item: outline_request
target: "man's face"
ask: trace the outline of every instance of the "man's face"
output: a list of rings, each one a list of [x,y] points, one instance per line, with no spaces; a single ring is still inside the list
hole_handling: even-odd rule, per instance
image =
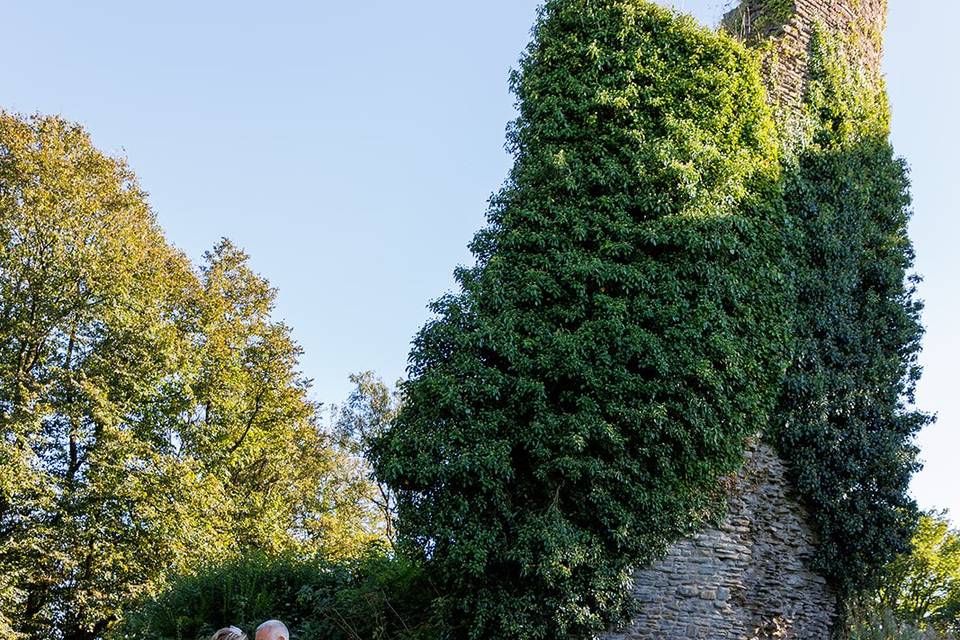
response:
[[[277,627],[269,627],[258,630],[256,634],[256,640],[289,640],[281,628]]]

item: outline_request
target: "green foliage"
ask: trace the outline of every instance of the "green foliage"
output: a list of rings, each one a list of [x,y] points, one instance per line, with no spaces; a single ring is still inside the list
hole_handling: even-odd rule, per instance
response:
[[[99,153],[81,128],[54,117],[21,118],[0,113],[0,622],[31,638],[96,639],[117,622],[126,604],[161,585],[167,573],[245,549],[327,548],[342,550],[358,549],[373,533],[356,536],[362,512],[354,507],[371,487],[346,473],[339,454],[317,428],[305,381],[297,371],[298,348],[286,327],[270,319],[274,291],[247,267],[245,255],[225,241],[209,254],[199,274],[166,242],[131,171],[122,162]]]
[[[436,592],[419,565],[399,557],[374,554],[337,568],[342,577],[339,584],[306,589],[299,594],[310,605],[311,613],[300,636],[303,640],[434,640],[439,636],[433,608]]]
[[[143,603],[113,637],[134,640],[192,640],[208,637],[216,629],[229,624],[236,625],[250,632],[265,619],[279,618],[285,621],[295,638],[302,640],[423,640],[430,638],[432,593],[416,566],[403,560],[372,552],[362,558],[336,563],[319,559],[306,560],[287,555],[274,557],[258,554],[207,566],[198,571],[175,578],[161,594]]]
[[[433,304],[436,316],[416,338],[402,402],[369,373],[354,377],[355,391],[336,419],[334,440],[320,431],[289,328],[271,318],[275,293],[226,240],[208,253],[198,273],[167,243],[126,164],[96,152],[83,130],[56,118],[0,116],[0,635],[91,640],[110,632],[134,602],[134,612],[117,637],[196,638],[222,625],[284,616],[304,638],[557,639],[587,637],[627,614],[630,572],[721,513],[723,477],[738,469],[746,437],[762,434],[777,445],[820,534],[819,567],[846,598],[864,591],[907,544],[918,514],[906,491],[917,460],[911,437],[930,419],[912,408],[921,330],[912,269],[907,171],[887,143],[888,112],[882,82],[860,74],[835,35],[815,36],[803,134],[778,140],[755,56],[734,40],[643,0],[547,0],[513,86],[521,113],[508,134],[516,164],[471,246],[477,265],[457,271],[460,291]],[[954,534],[923,527],[915,556],[889,565],[913,588],[951,563]],[[393,542],[393,503],[399,511],[398,555],[345,560],[382,536]],[[911,629],[870,614],[855,631],[861,637],[910,637]],[[938,590],[917,624],[956,615],[956,602]],[[910,597],[889,597],[887,605],[903,614]],[[773,0],[765,6],[774,14],[789,3]]]
[[[368,457],[374,444],[392,425],[395,420],[401,404],[399,393],[388,386],[371,371],[350,375],[354,388],[347,400],[336,415],[335,434],[340,447],[349,454],[375,489],[371,494],[370,500],[375,516],[375,521],[391,545],[395,543],[394,521],[396,517],[394,494],[386,484],[378,479],[368,461]]]
[[[203,292],[198,301],[195,375],[191,380],[190,397],[175,396],[194,408],[178,414],[188,418],[179,425],[181,446],[216,469],[223,479],[217,517],[231,528],[231,552],[255,549],[273,552],[292,550],[319,550],[331,557],[344,557],[359,553],[366,544],[380,537],[382,525],[372,520],[366,505],[374,490],[353,461],[333,447],[334,443],[322,434],[316,419],[316,406],[307,399],[308,382],[298,371],[299,346],[290,338],[290,328],[270,318],[276,293],[267,282],[248,268],[248,256],[225,240],[207,254],[199,276]],[[182,368],[177,373],[183,375],[190,369]]]
[[[811,84],[807,100],[810,128],[786,171],[785,201],[792,220],[796,299],[794,325],[796,351],[783,388],[779,410],[770,435],[789,464],[800,496],[809,504],[821,540],[818,565],[845,597],[872,586],[887,562],[907,548],[916,520],[916,506],[908,494],[909,480],[917,467],[913,437],[930,417],[911,409],[914,386],[920,374],[917,358],[923,331],[919,321],[921,306],[915,295],[916,278],[909,278],[914,253],[906,230],[910,216],[907,171],[887,142],[887,107],[883,89],[855,71],[837,37],[821,31],[814,39]]]
[[[869,610],[856,618],[851,627],[849,636],[850,640],[949,640],[931,630],[923,631],[912,625],[899,620],[890,610],[873,611]]]
[[[931,629],[941,633],[960,634],[960,533],[951,524],[944,513],[931,513],[922,515],[909,552],[902,554],[891,563],[885,571],[875,599],[885,608],[896,613],[898,618],[920,628]]]
[[[121,603],[155,578],[158,568],[189,555],[185,537],[204,543],[216,535],[203,524],[207,493],[193,491],[199,481],[195,465],[183,464],[150,441],[145,412],[157,400],[171,370],[184,358],[187,348],[177,314],[179,301],[192,293],[191,272],[182,257],[165,244],[131,172],[121,163],[97,153],[82,130],[55,118],[19,119],[0,113],[0,443],[3,448],[1,477],[8,478],[0,505],[0,573],[10,576],[14,596],[4,600],[5,613],[17,629],[36,637],[59,628],[66,637],[95,636],[114,621]],[[153,513],[146,526],[139,513]]]
[[[857,44],[844,35],[833,33],[819,25],[813,35],[810,47],[810,80],[804,102],[809,129],[801,142],[813,149],[831,149],[855,146],[864,141],[887,138],[889,134],[889,104],[882,78],[872,76],[857,58],[860,54]]]
[[[556,638],[586,636],[621,615],[629,569],[646,561],[712,514],[718,478],[736,467],[745,435],[762,432],[784,455],[821,536],[818,566],[846,598],[871,585],[894,554],[906,548],[916,515],[906,489],[917,462],[912,437],[930,418],[912,409],[921,331],[907,224],[910,210],[906,170],[887,144],[887,108],[882,82],[859,71],[835,36],[821,32],[814,40],[805,130],[800,140],[781,140],[787,155],[778,158],[754,59],[735,43],[645,2],[547,1],[514,85],[521,114],[509,135],[516,162],[507,185],[493,201],[488,226],[472,243],[478,266],[457,272],[462,291],[434,304],[437,316],[416,339],[403,410],[374,449],[378,473],[397,491],[402,540],[421,555],[441,586],[449,638]],[[779,402],[770,422],[771,393]]]
[[[726,30],[751,43],[758,43],[771,36],[780,33],[793,15],[795,8],[795,0],[745,0],[723,18],[723,26]]]
[[[478,265],[456,273],[463,291],[434,303],[437,316],[416,338],[401,413],[373,450],[378,474],[397,491],[401,540],[423,558],[437,582],[449,638],[573,638],[596,632],[625,613],[630,572],[718,513],[719,478],[739,468],[746,436],[762,431],[779,387],[785,338],[782,240],[777,229],[777,146],[756,59],[729,36],[716,34],[651,3],[639,1],[548,0],[542,10],[531,45],[512,83],[521,113],[509,134],[516,161],[508,183],[493,200],[488,224],[471,245]]]
[[[241,559],[235,559],[205,566],[195,573],[172,577],[169,585],[159,594],[132,607],[130,615],[115,636],[130,638],[167,638],[172,639],[209,637],[214,630],[233,624],[249,630],[266,620],[278,617],[288,621],[293,627],[301,624],[310,613],[309,605],[299,599],[300,590],[328,579],[335,581],[335,576],[323,575],[318,564],[300,561],[292,556],[271,557],[254,552]]]

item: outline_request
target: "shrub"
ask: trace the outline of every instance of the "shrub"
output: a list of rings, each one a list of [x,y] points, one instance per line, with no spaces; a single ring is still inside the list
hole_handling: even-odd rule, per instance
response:
[[[174,578],[163,592],[142,604],[138,611],[131,612],[115,638],[166,640],[192,640],[207,637],[218,628],[232,624],[251,632],[263,620],[274,618],[284,620],[297,640],[419,640],[429,638],[432,594],[417,568],[411,563],[375,552],[361,559],[336,562],[281,556],[256,555],[207,566],[194,573]]]
[[[855,614],[850,629],[849,640],[951,640],[946,636],[942,636],[931,630],[924,631],[908,623],[899,620],[893,612],[888,609],[861,611]]]

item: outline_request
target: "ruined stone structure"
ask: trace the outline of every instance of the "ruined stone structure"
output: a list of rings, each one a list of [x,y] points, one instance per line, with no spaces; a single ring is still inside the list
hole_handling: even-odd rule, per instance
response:
[[[836,598],[827,582],[810,568],[817,541],[804,508],[793,495],[783,462],[769,445],[755,442],[747,453],[745,465],[731,487],[727,517],[718,528],[705,531],[674,546],[666,557],[636,573],[634,592],[640,612],[627,628],[607,636],[607,640],[754,640],[776,638],[803,640],[829,640],[836,611]],[[771,99],[783,115],[800,109],[809,75],[809,50],[814,31],[820,26],[842,35],[861,63],[860,72],[879,79],[887,0],[745,0],[724,18],[722,27],[765,51],[765,73]]]
[[[728,513],[720,528],[705,531],[676,545],[665,558],[637,573],[634,591],[640,614],[624,631],[608,636],[607,640],[733,639],[786,638],[828,640],[835,611],[835,598],[827,582],[809,568],[817,540],[802,506],[793,499],[783,463],[767,444],[754,444],[748,452],[744,466],[732,487]]]
[[[772,96],[784,107],[793,108],[800,104],[808,75],[808,53],[813,32],[819,24],[832,32],[844,34],[846,41],[856,48],[862,71],[872,77],[879,77],[883,48],[883,32],[886,26],[887,0],[744,0],[739,6],[724,17],[722,24],[725,29],[751,43],[769,42],[770,46],[766,59],[765,71]]]

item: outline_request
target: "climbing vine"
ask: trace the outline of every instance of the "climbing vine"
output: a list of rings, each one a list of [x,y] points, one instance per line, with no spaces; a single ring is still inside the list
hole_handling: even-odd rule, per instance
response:
[[[913,265],[913,249],[907,233],[910,200],[906,165],[895,157],[888,141],[889,113],[882,81],[863,72],[857,63],[855,47],[822,28],[814,36],[811,51],[811,79],[804,103],[807,127],[786,164],[784,196],[792,225],[791,251],[795,266],[795,350],[781,395],[779,412],[770,434],[790,466],[797,490],[809,505],[821,539],[817,564],[845,597],[871,585],[891,557],[907,548],[918,515],[907,489],[917,466],[913,435],[931,419],[912,408],[914,388],[921,372],[917,362],[922,334]]]
[[[765,0],[761,2],[753,1],[746,1],[741,3],[723,18],[723,26],[727,31],[750,43],[755,44],[761,43],[764,39],[777,32],[787,23],[793,14],[795,7],[795,0]]]
[[[664,552],[672,542],[718,517],[723,500],[722,478],[738,470],[746,438],[761,434],[778,447],[821,535],[818,566],[845,596],[865,586],[890,556],[907,544],[916,511],[905,490],[916,465],[910,438],[929,418],[911,409],[921,331],[911,271],[906,170],[887,143],[887,110],[882,85],[857,73],[836,37],[822,32],[814,40],[812,76],[800,135],[776,129],[761,78],[759,53],[644,0],[546,0],[513,86],[520,113],[508,136],[516,162],[471,247],[477,263],[456,273],[461,290],[434,303],[435,317],[415,339],[402,411],[372,449],[377,475],[392,487],[398,500],[400,548],[417,557],[442,595],[436,605],[450,638],[523,640],[590,637],[628,614],[630,572]]]
[[[642,0],[547,0],[513,85],[521,114],[509,133],[516,164],[472,246],[478,264],[457,274],[462,290],[435,303],[436,319],[424,328],[414,343],[403,410],[374,450],[377,473],[397,491],[401,542],[422,558],[444,597],[438,604],[452,638],[524,640],[591,637],[627,612],[630,573],[718,514],[724,498],[720,479],[739,468],[746,438],[767,426],[783,371],[787,327],[778,144],[755,56],[733,39]]]

